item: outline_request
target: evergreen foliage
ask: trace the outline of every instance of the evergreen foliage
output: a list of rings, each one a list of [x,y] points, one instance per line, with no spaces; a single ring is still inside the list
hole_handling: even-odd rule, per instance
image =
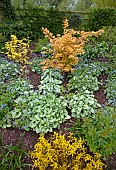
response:
[[[102,9],[98,8],[99,9],[95,9],[90,12],[88,21],[87,26],[88,29],[92,31],[92,30],[96,31],[102,28],[102,26],[116,26],[116,11],[115,9],[105,8]]]

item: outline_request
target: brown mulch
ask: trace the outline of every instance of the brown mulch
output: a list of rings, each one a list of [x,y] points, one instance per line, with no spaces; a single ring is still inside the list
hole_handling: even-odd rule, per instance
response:
[[[37,143],[38,137],[39,139],[39,134],[37,134],[34,132],[30,130],[29,132],[25,131],[21,129],[14,128],[10,128],[4,129],[0,128],[0,135],[2,138],[2,145],[17,145],[18,142],[21,137],[21,148],[24,148],[26,152],[31,151],[32,151],[34,147],[35,143]],[[104,86],[107,79],[107,75],[101,75],[98,79],[102,81],[103,83],[103,84],[99,86],[99,90],[95,92],[94,93],[95,97],[100,104],[106,104],[107,102],[104,92]],[[33,72],[29,66],[27,67],[28,71],[27,78],[34,87],[35,90],[38,89],[39,84],[40,86],[41,75],[38,74]],[[69,129],[76,121],[76,119],[72,118],[69,120],[68,120],[61,124],[60,129],[55,129],[55,131],[60,132],[60,131],[67,136],[68,136],[70,130]],[[106,162],[108,167],[107,170],[116,170],[116,154],[109,157],[109,158]],[[32,164],[30,157],[25,157],[23,160],[23,162]],[[64,79],[63,85],[66,87],[68,83],[68,78]],[[50,135],[54,133],[48,133],[44,136],[48,139],[49,139]],[[23,170],[32,170],[32,167],[25,167],[27,168],[23,168]],[[68,111],[70,115],[70,110],[68,110]],[[33,56],[35,56],[34,54]]]
[[[27,78],[30,82],[31,85],[32,83],[34,90],[37,90],[39,85],[40,85],[41,77],[41,75],[36,73],[31,70],[30,66],[28,66],[27,70],[28,68],[28,73]]]
[[[103,104],[107,104],[107,101],[105,93],[104,93],[106,81],[107,79],[107,75],[102,75],[98,77],[99,82],[101,82],[103,83],[99,85],[99,91],[98,89],[95,93],[94,91],[95,99],[99,102],[97,103]]]

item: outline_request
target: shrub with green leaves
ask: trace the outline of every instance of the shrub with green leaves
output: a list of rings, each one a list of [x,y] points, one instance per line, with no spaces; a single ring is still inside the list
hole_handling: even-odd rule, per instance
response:
[[[9,114],[10,119],[13,127],[19,127],[24,129],[27,130],[34,129],[32,130],[37,132],[35,133],[43,133],[52,132],[53,128],[57,128],[60,127],[60,124],[65,121],[65,120],[70,118],[66,109],[67,103],[67,102],[64,97],[57,97],[52,93],[44,95],[40,95],[39,92],[26,91],[28,92],[23,95],[22,95],[15,100],[15,107]]]
[[[10,62],[1,58],[0,61],[0,83],[2,84],[8,80],[12,78],[16,77],[16,76],[19,72],[19,70],[17,64],[16,64],[12,62]]]
[[[5,42],[9,41],[11,36],[12,35],[16,35],[18,39],[23,39],[27,37],[29,37],[33,40],[34,39],[30,37],[33,37],[33,33],[31,29],[31,27],[30,20],[26,18],[23,18],[23,21],[22,18],[17,16],[18,17],[14,20],[9,20],[6,22],[0,25],[0,31],[2,34],[2,39],[0,41],[3,43],[1,44],[5,44]]]
[[[112,46],[116,44],[116,37],[115,39],[116,31],[116,26],[112,27],[114,26],[105,26],[103,27],[104,33],[100,36],[98,36],[96,40],[97,42],[101,42],[105,41],[108,45],[109,47],[109,51],[112,47]]]
[[[77,30],[82,23],[83,22],[83,18],[77,13],[73,13],[71,14],[70,14],[68,18],[69,22],[69,28],[76,30]]]
[[[36,44],[36,50],[35,48],[34,52],[41,52],[43,47],[46,47],[44,46],[48,45],[48,39],[46,38],[38,38],[38,42]]]
[[[28,37],[32,40],[37,40],[39,36],[41,38],[43,38],[44,37],[41,29],[42,27],[46,27],[55,35],[59,33],[60,34],[64,33],[63,32],[63,28],[61,26],[65,16],[64,11],[63,13],[58,11],[54,9],[51,9],[47,11],[45,11],[45,9],[41,7],[34,7],[34,8],[30,6],[31,7],[27,9],[29,10],[21,10],[19,15],[17,10],[16,18],[13,20],[9,20],[4,23],[1,25],[0,26],[0,31],[4,37],[3,42],[8,41],[10,36],[12,35],[16,35],[18,39],[22,39],[26,37]]]
[[[4,42],[4,38],[1,32],[0,35],[0,56],[2,55],[1,51],[2,53],[2,49],[4,45],[5,40]],[[1,22],[0,24],[1,26]],[[3,53],[3,55],[4,55],[4,54]]]
[[[15,19],[16,15],[14,6],[12,5],[12,1],[10,0],[4,0],[3,3],[3,8],[4,20],[11,20]],[[2,4],[1,3],[1,5],[2,5]]]
[[[60,70],[56,69],[48,69],[44,71],[41,76],[41,83],[39,87],[39,92],[42,94],[46,94],[51,93],[60,94],[62,89],[62,85],[61,87],[63,77]]]
[[[110,70],[114,71],[116,68],[116,43],[114,46],[113,44],[109,55],[108,54],[108,58],[110,62]]]
[[[92,95],[90,91],[87,90],[83,92],[79,92],[76,94],[70,94],[68,95],[68,99],[67,99],[68,101],[69,109],[71,109],[72,117],[80,118],[89,117],[93,117],[91,118],[95,117],[95,115],[97,111],[97,109],[101,107],[101,106],[94,97],[93,93]]]
[[[82,121],[78,120],[78,121],[74,126],[72,129],[72,130],[77,138],[81,136],[81,137],[86,139],[87,143],[87,144],[89,147],[91,152],[97,152],[101,154],[102,156],[102,157],[106,158],[110,155],[116,152],[116,137],[115,139],[116,131],[116,116],[115,112],[111,112],[111,109],[107,109],[106,111],[102,110],[97,113],[94,118],[87,117]],[[114,111],[113,109],[112,111]]]
[[[108,48],[108,49],[105,53],[105,55],[110,61],[111,66],[112,70],[115,69],[116,65],[116,37],[115,39],[116,31],[116,25],[115,27],[111,26],[107,26],[103,27],[103,28],[105,32],[100,36],[96,38],[97,39],[92,38],[92,42],[90,41],[92,43],[100,43],[105,42],[107,44]]]
[[[102,28],[102,26],[116,26],[116,19],[115,14],[116,16],[116,11],[115,9],[107,8],[99,8],[92,10],[89,14],[87,24],[86,26],[88,27],[86,28],[92,31],[96,31]]]

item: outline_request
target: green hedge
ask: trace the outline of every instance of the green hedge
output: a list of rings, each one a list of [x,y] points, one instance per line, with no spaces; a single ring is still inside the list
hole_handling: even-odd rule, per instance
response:
[[[18,16],[14,19],[13,20],[11,19],[8,20],[0,26],[0,31],[2,34],[3,40],[2,38],[2,43],[8,40],[9,40],[10,36],[14,34],[15,35],[20,39],[25,38],[23,37],[28,37],[33,40],[44,37],[43,33],[42,32],[42,27],[46,28],[47,27],[54,35],[63,33],[63,26],[62,26],[64,18],[68,18],[70,26],[74,28],[76,27],[76,28],[80,25],[82,21],[81,17],[77,14],[73,15],[73,14],[58,11],[54,9],[46,10],[42,7],[35,7],[37,8],[33,8],[18,10],[16,10],[16,15]]]
[[[92,10],[88,16],[88,21],[86,27],[86,29],[88,29],[92,31],[92,30],[96,31],[102,28],[102,26],[116,26],[116,11],[115,9],[105,8],[103,9],[96,9]]]
[[[4,18],[5,20],[14,19],[16,16],[14,11],[14,7],[12,5],[11,0],[3,0],[2,4],[3,2],[3,10]]]
[[[2,24],[0,26],[0,31],[2,34],[3,39],[1,40],[4,42],[8,40],[9,40],[10,36],[14,34],[15,35],[20,39],[24,38],[25,37],[30,37],[30,39],[34,40],[39,38],[42,37],[43,37],[42,28],[42,27],[46,27],[51,31],[52,31],[55,36],[57,32],[58,33],[62,34],[63,33],[63,29],[62,25],[64,18],[64,14],[51,9],[51,10],[47,12],[47,11],[40,9],[30,9],[23,12],[15,18],[17,19],[10,19],[6,21]]]

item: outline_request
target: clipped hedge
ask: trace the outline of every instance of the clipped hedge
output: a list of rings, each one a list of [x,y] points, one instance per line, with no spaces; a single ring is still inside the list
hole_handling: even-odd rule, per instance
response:
[[[92,30],[96,31],[102,28],[102,26],[116,26],[116,11],[115,9],[107,8],[103,8],[105,9],[97,8],[99,9],[95,9],[90,12],[88,16],[88,21],[86,27],[86,28],[92,31]]]
[[[4,38],[5,35],[5,40],[8,40],[11,35],[15,35],[19,38],[17,39],[21,39],[25,37],[30,37],[30,39],[34,40],[39,37],[43,37],[43,34],[41,29],[42,27],[46,27],[50,29],[49,30],[53,32],[54,36],[57,33],[61,34],[63,33],[63,29],[61,26],[64,19],[64,14],[59,12],[52,9],[51,9],[48,11],[46,11],[40,8],[34,8],[32,9],[31,9],[19,11],[20,12],[16,19],[15,20],[11,20],[7,21],[0,26],[0,31],[2,34]]]
[[[43,38],[44,36],[42,31],[42,27],[46,28],[47,27],[53,34],[54,35],[59,34],[63,34],[63,27],[61,26],[63,22],[64,18],[68,18],[70,27],[72,27],[72,25],[77,28],[81,23],[82,21],[81,17],[77,14],[69,13],[67,13],[63,11],[62,12],[52,8],[48,10],[45,10],[44,7],[39,7],[31,8],[31,7],[27,9],[16,9],[15,13],[17,17],[14,19],[13,20],[11,19],[8,20],[4,23],[0,25],[0,31],[2,34],[2,42],[0,43],[5,43],[3,42],[8,41],[11,35],[16,35],[18,39],[22,39],[26,37],[28,37],[32,40],[36,40],[39,38]]]
[[[69,21],[69,28],[75,29],[75,30],[79,29],[80,26],[83,22],[84,21],[81,15],[77,13],[72,13],[71,15],[70,13],[68,17],[67,17]]]
[[[16,17],[15,13],[14,8],[12,5],[11,0],[3,0],[2,4],[3,2],[3,14],[5,18],[5,20],[8,19],[6,20],[10,19],[14,19]]]

